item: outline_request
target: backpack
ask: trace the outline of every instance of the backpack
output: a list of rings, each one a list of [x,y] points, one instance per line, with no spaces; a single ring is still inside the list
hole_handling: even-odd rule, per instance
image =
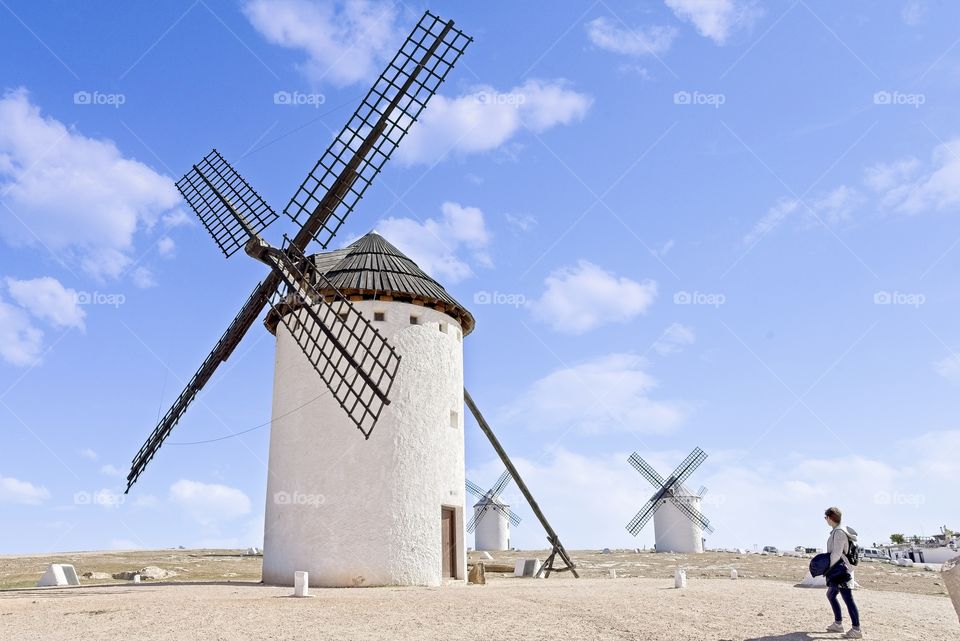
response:
[[[848,535],[848,549],[846,555],[848,561],[851,566],[857,566],[860,560],[862,551],[860,546],[854,541],[850,540]]]

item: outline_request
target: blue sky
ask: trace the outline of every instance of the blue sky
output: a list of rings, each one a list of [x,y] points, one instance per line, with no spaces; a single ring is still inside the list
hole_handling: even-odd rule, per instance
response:
[[[665,474],[696,445],[711,455],[690,483],[710,488],[704,508],[717,530],[708,545],[823,545],[822,508],[837,503],[868,543],[900,531],[934,533],[941,524],[957,526],[960,354],[956,273],[960,265],[960,163],[958,6],[920,0],[882,2],[602,1],[538,7],[532,3],[430,4],[476,38],[449,80],[341,232],[343,242],[375,228],[417,260],[475,313],[478,329],[464,342],[467,383],[568,547],[650,545],[652,526],[634,540],[623,528],[651,491],[625,460],[635,450]],[[215,146],[280,210],[426,5],[415,3],[272,1],[60,4],[4,1],[0,3],[0,510],[0,552],[209,545],[257,546],[261,539],[269,427],[213,443],[201,443],[269,422],[273,361],[271,336],[258,324],[201,395],[130,495],[120,499],[129,460],[245,300],[264,268],[243,256],[224,261],[173,188],[173,181]],[[467,423],[468,477],[484,486],[503,469],[474,424]],[[544,535],[513,490],[506,495],[524,521],[512,536],[515,546],[541,547]],[[293,226],[281,220],[268,233],[274,240]]]

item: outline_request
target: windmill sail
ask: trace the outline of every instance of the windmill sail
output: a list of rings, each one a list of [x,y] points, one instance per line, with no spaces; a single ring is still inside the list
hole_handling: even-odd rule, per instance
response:
[[[628,462],[655,487],[659,488],[663,486],[665,482],[656,470],[634,452],[628,457]]]
[[[400,356],[367,319],[320,272],[315,273],[323,281],[322,294],[310,283],[312,275],[305,274],[290,261],[281,274],[287,285],[285,294],[275,296],[272,305],[286,328],[343,409],[361,432],[368,439],[384,406],[390,403],[388,396],[400,362]]]
[[[649,500],[644,506],[631,520],[626,527],[629,533],[636,536],[642,529],[653,515],[659,505],[659,500]]]
[[[250,232],[259,233],[275,221],[278,215],[215,148],[176,183],[178,189],[226,257],[230,257],[250,239]]]
[[[626,528],[632,535],[636,536],[659,508],[668,501],[695,524],[711,533],[714,531],[708,519],[684,498],[693,495],[682,485],[703,462],[708,457],[704,451],[697,447],[680,463],[665,480],[634,451],[628,459],[628,463],[650,482],[657,490],[638,513],[631,519]],[[696,498],[700,498],[707,490],[702,487]]]
[[[210,379],[220,363],[227,360],[248,330],[256,320],[280,282],[280,278],[273,272],[256,287],[220,339],[133,459],[127,479],[127,493],[137,480],[184,413],[197,394]]]
[[[454,27],[452,21],[446,22],[428,11],[424,15],[364,98],[361,104],[305,179],[283,212],[302,227],[304,231],[325,249],[366,190],[408,132],[472,39]]]
[[[674,497],[670,500],[675,507],[695,524],[704,530],[712,533],[714,529],[707,518],[692,506],[681,498]]]
[[[325,249],[415,121],[472,39],[454,27],[453,21],[443,21],[429,11],[425,13],[333,143],[300,186],[284,212],[302,225],[287,249],[300,255],[315,238]],[[177,184],[179,189],[227,257],[274,221],[276,214],[237,172],[214,150]],[[209,381],[219,364],[226,361],[284,280],[275,270],[257,286],[223,336],[135,456],[126,482],[128,492],[203,386]],[[357,391],[352,384],[342,388],[338,399],[367,437],[380,409],[382,385],[376,384]],[[376,344],[370,350],[382,371],[391,369],[378,359],[384,354]],[[361,380],[378,372],[356,372]],[[369,360],[352,358],[363,366]],[[316,359],[315,367],[324,360]]]

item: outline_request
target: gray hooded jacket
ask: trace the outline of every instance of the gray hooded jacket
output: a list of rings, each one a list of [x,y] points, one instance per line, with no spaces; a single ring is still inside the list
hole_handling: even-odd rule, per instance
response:
[[[830,555],[830,566],[832,566],[842,559],[848,570],[852,571],[853,567],[850,563],[846,555],[849,549],[849,542],[857,542],[857,532],[852,528],[842,525],[833,529],[829,536],[827,546],[827,551]]]

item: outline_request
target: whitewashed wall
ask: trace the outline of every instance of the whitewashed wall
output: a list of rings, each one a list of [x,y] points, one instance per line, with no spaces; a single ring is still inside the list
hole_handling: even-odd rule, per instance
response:
[[[463,539],[464,459],[462,330],[455,320],[441,312],[406,303],[361,300],[353,304],[371,321],[375,311],[386,313],[386,321],[374,323],[401,355],[400,369],[390,394],[392,403],[385,408],[369,440],[353,425],[281,323],[277,330],[275,376],[265,522],[263,580],[269,584],[292,585],[295,570],[308,570],[311,586],[438,585],[441,581],[441,505],[457,509],[457,578],[465,578],[466,553]],[[296,410],[324,391],[322,398]],[[410,324],[411,314],[419,317],[419,325]]]

